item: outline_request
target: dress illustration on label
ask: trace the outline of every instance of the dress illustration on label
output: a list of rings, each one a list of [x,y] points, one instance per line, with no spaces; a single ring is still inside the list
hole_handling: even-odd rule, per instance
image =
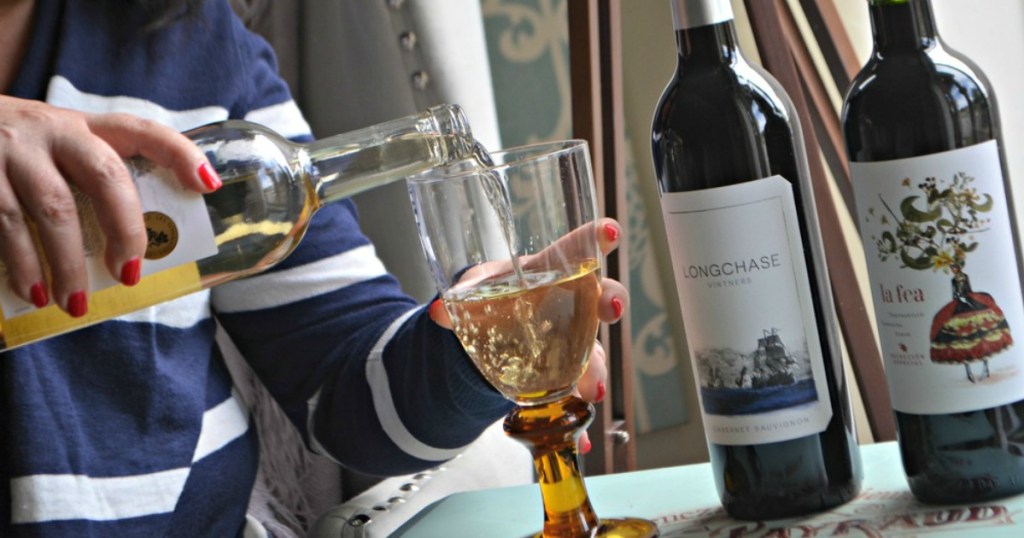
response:
[[[705,412],[720,415],[749,415],[793,407],[818,401],[818,396],[805,338],[801,338],[798,353],[791,353],[784,342],[778,329],[763,330],[762,335],[756,338],[757,348],[748,353],[727,349],[711,349],[701,350],[696,353],[701,386],[701,396]]]
[[[905,269],[939,271],[951,275],[952,297],[934,316],[929,333],[930,361],[937,364],[964,366],[967,381],[976,383],[989,377],[989,359],[1011,347],[1013,340],[1009,325],[1001,308],[989,293],[973,291],[966,269],[968,256],[979,247],[979,236],[985,233],[990,222],[980,216],[992,210],[995,202],[990,194],[980,193],[972,186],[974,178],[960,171],[953,176],[948,186],[931,176],[912,187],[910,178],[903,179],[901,186],[922,193],[905,196],[899,203],[899,214],[879,195],[884,211],[879,215],[875,208],[868,208],[869,218],[878,217],[883,230],[880,237],[873,236],[881,262],[897,258]],[[894,292],[911,296],[924,291],[900,289]],[[972,371],[972,364],[981,362],[982,372]]]

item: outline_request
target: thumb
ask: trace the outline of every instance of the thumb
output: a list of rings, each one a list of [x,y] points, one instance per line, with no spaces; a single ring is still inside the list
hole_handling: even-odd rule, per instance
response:
[[[428,308],[428,315],[435,323],[444,328],[451,330],[453,326],[450,318],[442,300],[438,298],[431,303]]]
[[[582,455],[589,453],[592,448],[592,444],[589,438],[588,432],[584,431],[580,437],[577,444],[579,452]]]

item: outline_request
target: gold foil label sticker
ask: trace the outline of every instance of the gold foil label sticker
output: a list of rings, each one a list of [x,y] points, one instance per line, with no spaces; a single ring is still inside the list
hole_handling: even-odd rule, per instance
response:
[[[179,235],[178,228],[173,219],[164,213],[156,211],[150,211],[143,214],[148,237],[148,241],[145,258],[149,260],[155,260],[163,258],[173,252],[178,243]]]

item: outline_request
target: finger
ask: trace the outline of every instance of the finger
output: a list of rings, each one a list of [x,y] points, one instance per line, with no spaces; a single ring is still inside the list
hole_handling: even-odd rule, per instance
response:
[[[595,341],[586,369],[575,389],[576,393],[585,400],[597,403],[602,401],[606,395],[607,369],[606,353],[600,341]],[[580,454],[587,454],[593,448],[588,433],[584,431],[577,442],[577,446]]]
[[[221,180],[199,147],[184,135],[169,127],[154,121],[123,114],[104,114],[87,116],[88,125],[92,132],[104,140],[122,157],[141,155],[159,166],[171,169],[186,188],[200,192],[209,192],[221,187]]]
[[[442,301],[439,297],[431,303],[428,308],[428,315],[433,321],[443,328],[451,330],[453,327],[450,317]]]
[[[605,397],[608,370],[606,360],[606,352],[600,342],[595,342],[587,367],[579,381],[576,388],[580,397],[586,401],[595,402],[600,402]]]
[[[9,286],[17,296],[41,309],[49,302],[48,289],[33,237],[20,204],[3,170],[0,170],[0,255],[6,268]]]
[[[49,155],[40,153],[39,155],[21,154],[20,158],[9,163],[8,172],[14,192],[22,203],[23,209],[35,223],[40,244],[51,271],[54,300],[73,317],[80,317],[87,312],[86,290],[88,282],[82,236],[76,205],[68,184],[54,165]]]
[[[592,448],[592,444],[589,438],[588,432],[584,431],[579,438],[577,446],[580,454],[584,455],[590,452]]]
[[[597,245],[602,255],[607,255],[619,246],[621,235],[621,227],[615,219],[609,218],[603,218],[576,228],[562,236],[556,241],[537,253],[524,258],[522,262],[524,268],[541,268],[550,265],[560,266],[564,264],[566,260],[578,260],[584,257],[596,257],[597,253],[594,248],[594,241],[597,240]]]
[[[613,323],[619,321],[628,310],[629,306],[629,295],[624,286],[616,280],[605,277],[602,281],[602,293],[598,303],[598,313],[601,320],[606,323]]]
[[[147,237],[138,192],[127,169],[119,155],[100,139],[93,137],[64,137],[55,140],[52,149],[56,163],[80,190],[89,197],[98,226],[106,240],[104,262],[112,277],[126,285],[134,285],[139,281],[141,270],[141,260],[145,252]],[[89,223],[82,223],[85,228]]]
[[[620,224],[614,219],[610,218],[602,218],[598,220],[596,227],[598,235],[598,240],[601,251],[605,256],[618,247],[621,239],[622,231]]]

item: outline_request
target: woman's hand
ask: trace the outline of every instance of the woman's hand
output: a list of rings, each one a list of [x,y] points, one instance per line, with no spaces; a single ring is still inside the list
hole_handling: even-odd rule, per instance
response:
[[[576,389],[582,399],[592,402],[600,402],[606,394],[607,371],[606,353],[600,342],[595,342],[586,369],[578,383]],[[619,321],[627,310],[629,305],[629,298],[625,287],[618,281],[606,277],[601,282],[602,293],[598,302],[598,316],[603,323],[614,323]],[[618,247],[621,234],[621,227],[615,219],[603,218],[596,223],[598,241],[602,255],[607,255]],[[429,314],[434,321],[443,327],[451,329],[452,323],[442,302],[439,298],[431,304]],[[579,442],[582,453],[589,452],[591,444],[585,431]],[[485,274],[477,277],[484,278]]]
[[[40,102],[0,96],[0,258],[6,266],[9,286],[18,296],[40,308],[48,304],[51,290],[56,304],[73,316],[83,316],[87,310],[87,277],[82,233],[71,185],[91,199],[100,227],[106,239],[105,264],[113,277],[126,285],[134,285],[140,279],[141,261],[147,242],[139,197],[122,159],[139,155],[173,171],[187,189],[206,193],[220,187],[220,179],[198,147],[174,129],[149,120],[123,114],[88,114],[51,106]],[[48,261],[52,280],[47,284],[44,274],[44,261]]]
[[[581,398],[593,402],[601,402],[606,394],[607,372],[607,357],[602,345],[598,340],[592,350],[587,368],[577,385],[577,390]],[[617,323],[628,309],[629,297],[626,289],[620,282],[605,277],[602,281],[602,293],[598,305],[599,318],[606,323]],[[621,229],[617,221],[605,217],[597,223],[598,240],[602,254],[606,255],[618,247]],[[586,431],[579,440],[580,451],[584,454],[590,451],[592,444]]]

